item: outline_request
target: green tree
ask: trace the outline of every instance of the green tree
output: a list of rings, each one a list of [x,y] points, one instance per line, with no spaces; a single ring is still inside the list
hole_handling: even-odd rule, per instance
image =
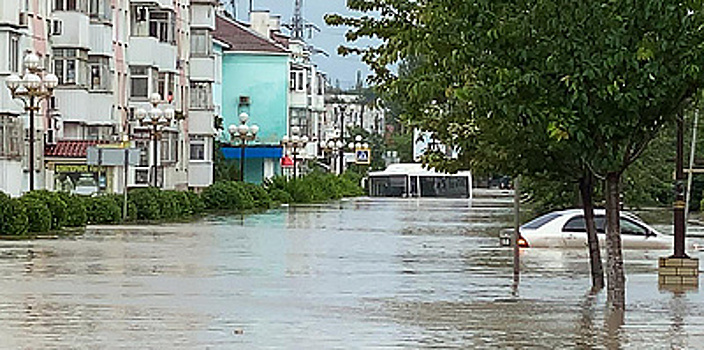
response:
[[[419,113],[416,118],[443,141],[459,146],[462,154],[455,163],[472,162],[469,151],[483,138],[474,136],[497,124],[547,135],[556,147],[573,153],[581,168],[603,177],[607,211],[607,300],[614,315],[621,315],[625,307],[625,280],[618,218],[622,175],[641,155],[662,128],[676,119],[699,88],[703,77],[700,67],[704,66],[703,34],[699,29],[704,23],[702,1],[675,2],[660,0],[648,0],[639,2],[550,0],[525,1],[439,0],[426,2],[350,0],[347,5],[354,10],[381,12],[381,17],[343,18],[335,15],[327,18],[329,23],[352,26],[347,39],[376,36],[384,43],[367,49],[341,48],[342,53],[359,53],[376,73],[374,80],[389,90],[406,91],[413,110],[424,111],[436,100],[437,112]],[[401,59],[420,58],[412,79],[398,80],[389,67]],[[505,153],[503,157],[514,160],[525,154]]]

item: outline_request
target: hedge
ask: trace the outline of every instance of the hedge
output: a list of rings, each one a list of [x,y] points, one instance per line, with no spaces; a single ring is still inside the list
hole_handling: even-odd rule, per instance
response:
[[[0,192],[0,235],[22,235],[28,233],[41,233],[68,227],[82,227],[88,224],[116,224],[126,222],[144,221],[148,222],[180,220],[209,211],[236,211],[271,208],[277,203],[305,203],[325,201],[343,197],[362,195],[362,190],[357,184],[360,180],[350,175],[337,176],[320,172],[314,172],[301,178],[293,179],[278,177],[267,181],[261,185],[231,181],[218,181],[207,188],[200,194],[188,191],[161,190],[153,187],[129,189],[127,202],[128,206],[126,221],[123,217],[124,195],[110,194],[89,197],[43,190],[30,192],[18,199]]]

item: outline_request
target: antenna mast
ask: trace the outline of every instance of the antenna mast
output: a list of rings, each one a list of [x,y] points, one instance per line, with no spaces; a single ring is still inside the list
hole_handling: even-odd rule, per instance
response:
[[[304,35],[305,21],[302,16],[302,0],[295,0],[294,11],[291,26],[291,35],[293,39],[303,40]]]

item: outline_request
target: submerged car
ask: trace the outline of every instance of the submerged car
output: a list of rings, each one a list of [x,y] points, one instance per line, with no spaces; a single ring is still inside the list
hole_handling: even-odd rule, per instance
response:
[[[571,209],[560,211],[552,212],[539,217],[521,226],[518,242],[519,247],[560,247],[575,248],[588,246],[585,220],[582,209]],[[664,249],[671,248],[673,243],[673,237],[665,236],[632,214],[625,212],[620,212],[620,221],[622,248],[627,249]],[[597,235],[599,239],[600,247],[604,247],[605,241],[605,227],[606,223],[605,210],[601,209],[594,210]]]

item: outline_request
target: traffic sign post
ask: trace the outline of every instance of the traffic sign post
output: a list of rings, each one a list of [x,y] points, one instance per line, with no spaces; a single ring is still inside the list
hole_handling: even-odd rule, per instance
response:
[[[355,163],[359,165],[369,165],[371,161],[371,157],[370,150],[369,148],[357,148],[355,151]]]

